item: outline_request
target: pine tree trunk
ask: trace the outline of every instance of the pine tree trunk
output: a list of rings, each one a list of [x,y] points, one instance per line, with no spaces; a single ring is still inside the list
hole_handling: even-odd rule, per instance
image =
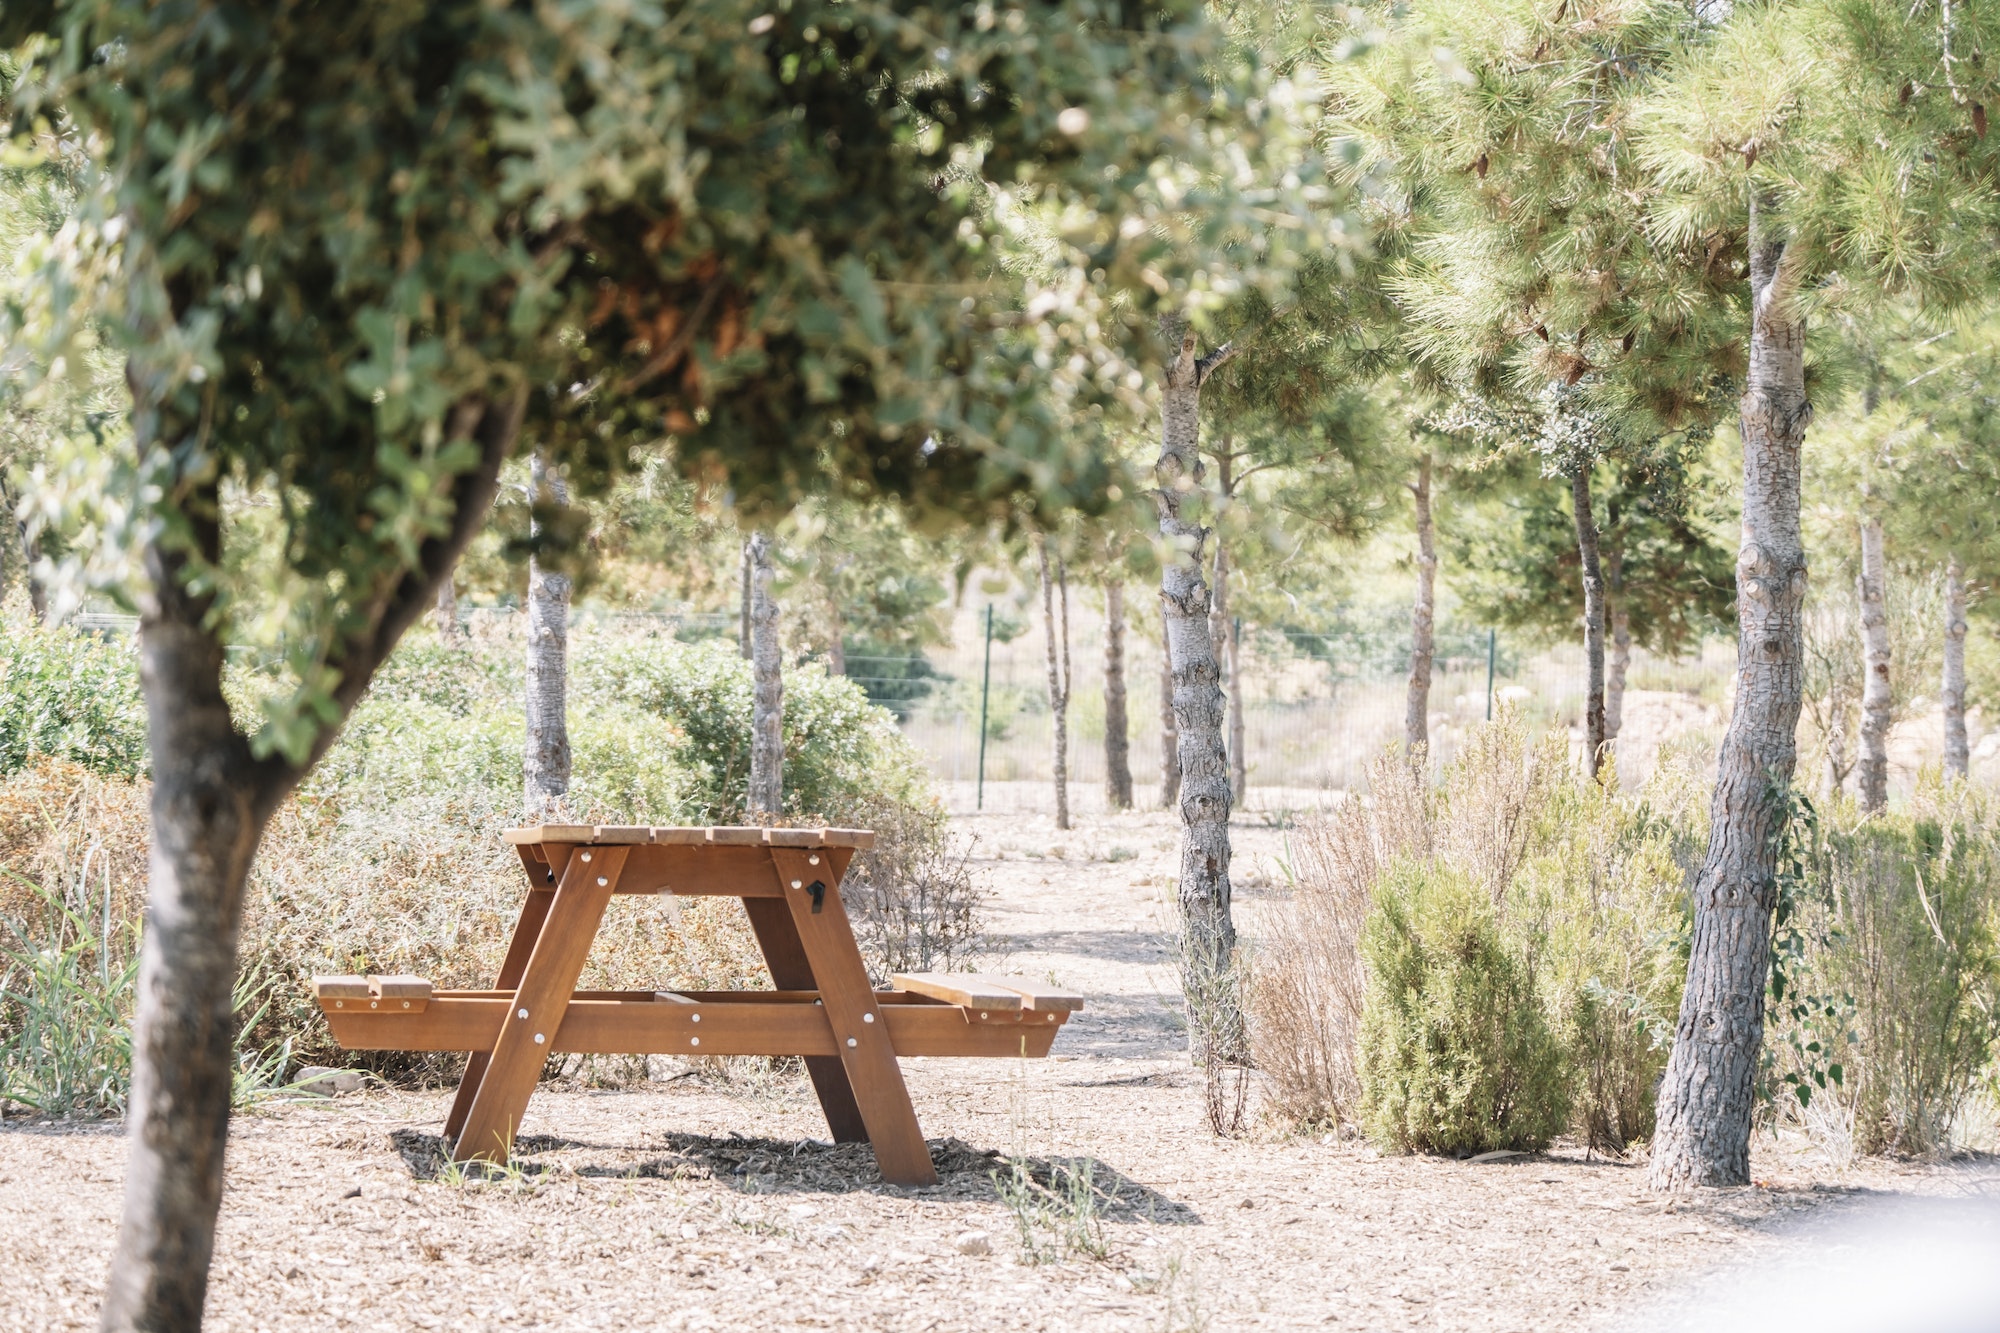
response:
[[[434,622],[441,642],[447,645],[456,644],[459,636],[458,613],[454,579],[450,574],[439,585],[434,611]]]
[[[1742,543],[1738,560],[1739,662],[1734,706],[1720,752],[1708,848],[1691,896],[1694,916],[1690,958],[1674,1044],[1660,1089],[1649,1179],[1656,1189],[1748,1183],[1749,1139],[1761,1040],[1777,856],[1789,810],[1804,663],[1801,618],[1808,574],[1800,527],[1800,454],[1811,409],[1804,383],[1805,324],[1796,310],[1781,234],[1766,221],[1770,198],[1753,193],[1750,214],[1752,322],[1748,372],[1740,406],[1743,464]]]
[[[1244,1028],[1235,972],[1236,937],[1231,909],[1229,816],[1231,801],[1222,736],[1222,697],[1210,623],[1210,595],[1203,578],[1202,549],[1210,531],[1183,515],[1184,491],[1199,485],[1204,474],[1198,450],[1200,388],[1204,379],[1232,353],[1228,347],[1197,359],[1195,334],[1181,327],[1163,388],[1162,451],[1156,467],[1156,495],[1161,535],[1176,554],[1162,569],[1162,596],[1171,661],[1180,776],[1179,807],[1183,829],[1178,892],[1181,923],[1181,974],[1193,1056],[1200,1063],[1240,1060],[1244,1047]]]
[[[846,676],[846,667],[844,645],[844,621],[839,603],[836,599],[829,598],[829,630],[827,646],[827,669],[831,676]]]
[[[1066,577],[1060,559],[1056,560],[1053,576],[1045,536],[1037,534],[1035,538],[1045,622],[1048,695],[1052,715],[1055,822],[1059,831],[1071,828],[1067,792],[1067,708],[1070,684]]]
[[[1122,580],[1110,579],[1105,582],[1106,621],[1105,644],[1105,754],[1107,807],[1113,811],[1129,810],[1133,804],[1133,780],[1131,771],[1124,645],[1126,622]]]
[[[739,652],[745,660],[753,659],[753,586],[754,578],[750,543],[746,541],[739,564]]]
[[[1571,477],[1574,520],[1580,558],[1584,599],[1584,640],[1586,659],[1585,739],[1587,771],[1594,780],[1598,775],[1605,755],[1606,739],[1605,656],[1606,605],[1596,522],[1593,512],[1589,460],[1582,460],[1573,468]]]
[[[223,692],[224,647],[210,614],[214,599],[186,587],[192,557],[187,546],[155,540],[144,551],[148,585],[141,598],[140,683],[146,701],[153,782],[147,916],[133,1018],[123,1212],[99,1321],[106,1333],[149,1333],[200,1328],[221,1194],[233,1079],[234,998],[240,925],[249,870],[267,820],[337,736],[338,721],[324,727],[300,765],[275,755],[258,758],[235,725]],[[481,449],[479,468],[459,478],[447,499],[459,500],[450,529],[419,547],[419,564],[376,604],[366,639],[348,641],[332,703],[343,720],[395,644],[432,603],[436,586],[486,518],[502,463],[519,434],[521,399],[509,405],[469,404],[454,413],[455,439],[469,433]],[[211,481],[180,502],[190,541],[206,562],[221,559],[218,491]],[[153,453],[143,382],[134,374],[136,454]]]
[[[1606,556],[1605,565],[1611,649],[1606,679],[1605,729],[1607,740],[1615,743],[1622,730],[1623,703],[1632,650],[1629,610],[1623,596],[1623,549]]]
[[[1434,586],[1437,563],[1432,507],[1432,457],[1427,451],[1420,461],[1417,481],[1412,487],[1418,548],[1416,592],[1412,612],[1412,648],[1406,700],[1405,751],[1415,761],[1427,751],[1429,702],[1434,660]]]
[[[567,575],[545,569],[531,556],[528,567],[525,685],[524,803],[528,822],[558,822],[562,816],[573,765],[566,723],[567,641],[571,581]],[[558,506],[567,505],[567,489],[561,477],[549,469],[538,452],[531,461],[530,505],[548,502]]]
[[[1847,700],[1844,691],[1837,685],[1827,693],[1829,722],[1826,740],[1824,779],[1826,800],[1832,801],[1840,795],[1850,767],[1847,751]]]
[[[1948,776],[1964,779],[1969,775],[1969,746],[1965,706],[1966,683],[1965,666],[1965,640],[1968,632],[1963,569],[1955,554],[1948,559],[1945,584],[1945,618],[1941,691],[1944,737],[1943,768]]]
[[[1213,568],[1213,610],[1211,616],[1211,632],[1217,648],[1226,702],[1227,753],[1233,805],[1240,803],[1247,785],[1247,766],[1243,752],[1245,730],[1243,716],[1236,627],[1229,608],[1229,577],[1231,570],[1226,545],[1218,535]],[[1229,456],[1225,450],[1222,456],[1222,468],[1226,472]]]
[[[1177,726],[1174,709],[1174,683],[1170,638],[1163,621],[1159,704],[1161,745],[1160,796],[1162,809],[1171,810],[1178,806],[1181,777],[1179,762]]]
[[[745,545],[745,566],[749,577],[750,599],[749,623],[753,682],[753,705],[750,768],[746,805],[749,816],[776,817],[782,810],[783,784],[783,701],[782,656],[779,631],[779,609],[771,594],[770,536],[759,531]]]
[[[1887,742],[1892,721],[1891,658],[1885,607],[1886,577],[1883,529],[1878,521],[1870,517],[1861,523],[1861,570],[1857,581],[1864,654],[1861,729],[1857,787],[1863,813],[1880,812],[1887,804]]]

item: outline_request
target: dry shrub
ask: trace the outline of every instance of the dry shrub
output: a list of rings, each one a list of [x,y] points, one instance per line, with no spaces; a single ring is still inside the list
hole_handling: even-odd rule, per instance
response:
[[[96,897],[108,894],[113,925],[135,922],[143,911],[146,879],[150,785],[138,779],[102,776],[67,760],[42,756],[0,782],[0,919],[24,923],[36,922],[43,907],[37,886],[73,886],[87,881]]]
[[[939,804],[886,798],[854,803],[843,814],[842,822],[876,830],[876,846],[856,856],[841,887],[865,961],[878,984],[897,972],[961,969],[980,953],[984,943],[983,894],[971,871],[972,840],[951,834],[948,815]]]

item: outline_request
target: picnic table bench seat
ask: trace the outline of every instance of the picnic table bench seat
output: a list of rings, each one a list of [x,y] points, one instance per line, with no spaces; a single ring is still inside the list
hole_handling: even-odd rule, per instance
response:
[[[530,892],[493,989],[439,989],[421,976],[315,976],[312,988],[337,1042],[344,1048],[469,1052],[466,1073],[444,1129],[456,1157],[504,1160],[541,1069],[551,1053],[802,1056],[836,1142],[870,1141],[886,1181],[928,1185],[937,1179],[896,1061],[913,1056],[1044,1057],[1082,997],[1029,979],[982,973],[899,972],[886,990],[870,987],[838,889],[850,859],[875,840],[870,830],[545,825],[503,831],[527,871]],[[578,990],[576,981],[611,896],[648,893],[741,898],[775,986],[769,991]]]

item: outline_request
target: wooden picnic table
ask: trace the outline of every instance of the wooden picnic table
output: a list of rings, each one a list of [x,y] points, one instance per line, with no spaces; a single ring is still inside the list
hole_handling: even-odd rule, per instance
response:
[[[551,1052],[802,1057],[835,1142],[871,1142],[883,1180],[904,1185],[933,1184],[937,1178],[898,1063],[900,1056],[1044,1057],[1081,997],[1018,978],[973,974],[898,973],[887,991],[871,987],[839,889],[852,857],[875,840],[867,830],[545,825],[503,831],[519,854],[530,885],[496,985],[490,990],[435,990],[427,979],[404,976],[316,976],[314,991],[342,1048],[470,1052],[445,1128],[455,1160],[506,1160],[529,1099]],[[740,898],[775,985],[770,991],[577,991],[575,985],[611,898],[622,893]]]

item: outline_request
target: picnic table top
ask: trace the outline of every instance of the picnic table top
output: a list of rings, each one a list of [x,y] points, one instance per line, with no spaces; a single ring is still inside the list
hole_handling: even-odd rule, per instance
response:
[[[510,844],[675,845],[766,846],[788,848],[846,848],[860,850],[872,847],[876,836],[871,830],[828,828],[770,828],[750,826],[623,826],[568,824],[545,824],[504,829],[501,837]]]

